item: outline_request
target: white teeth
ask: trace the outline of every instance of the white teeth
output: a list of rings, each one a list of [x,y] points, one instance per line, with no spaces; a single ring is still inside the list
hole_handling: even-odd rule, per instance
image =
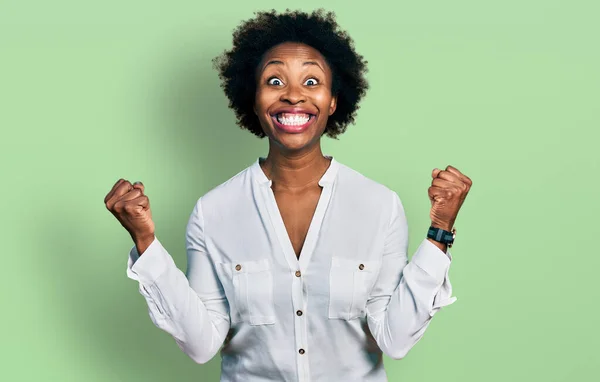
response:
[[[283,125],[298,126],[306,124],[309,120],[310,116],[306,114],[287,114],[284,116],[285,115],[281,113],[276,115],[277,121]]]

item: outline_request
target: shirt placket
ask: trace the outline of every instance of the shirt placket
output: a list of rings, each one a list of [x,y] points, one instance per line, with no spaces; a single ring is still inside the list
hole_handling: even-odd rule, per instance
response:
[[[306,311],[308,301],[308,295],[304,276],[314,250],[318,236],[332,192],[332,184],[328,182],[322,183],[323,188],[301,252],[299,261],[296,255],[286,230],[271,187],[270,181],[264,189],[265,203],[268,209],[272,224],[282,248],[292,276],[292,305],[294,317],[294,329],[298,380],[302,382],[310,382],[310,374],[309,363],[310,349],[308,349],[308,329],[307,316],[311,313]]]

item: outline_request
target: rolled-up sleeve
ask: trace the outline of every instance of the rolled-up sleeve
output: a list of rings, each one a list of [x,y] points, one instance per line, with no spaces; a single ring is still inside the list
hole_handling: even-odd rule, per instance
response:
[[[434,314],[444,306],[452,304],[456,299],[452,294],[452,287],[449,280],[448,274],[452,256],[449,251],[445,253],[425,238],[418,247],[410,262],[408,262],[408,227],[405,212],[397,193],[393,192],[391,220],[385,241],[381,269],[367,303],[367,320],[369,328],[381,350],[392,359],[402,359],[422,337]]]
[[[192,359],[198,363],[205,363],[214,357],[222,345],[230,327],[229,309],[225,294],[205,245],[205,230],[200,197],[195,205],[188,221],[186,232],[187,270],[185,274],[177,267],[171,256],[156,237],[140,257],[135,246],[130,251],[127,263],[127,277],[139,282],[139,290],[148,305],[150,318],[156,326],[173,336],[178,346]]]

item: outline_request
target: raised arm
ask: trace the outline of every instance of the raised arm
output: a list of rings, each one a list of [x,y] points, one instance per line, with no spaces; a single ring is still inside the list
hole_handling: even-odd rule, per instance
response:
[[[127,267],[127,277],[139,281],[139,290],[148,303],[150,317],[156,326],[173,336],[178,346],[194,361],[201,364],[206,363],[214,357],[222,345],[230,327],[228,302],[205,246],[204,233],[204,222],[200,197],[193,209],[186,228],[186,247],[188,264],[186,275],[178,268],[172,258],[156,237],[143,253],[139,255],[135,246],[131,249]]]
[[[369,328],[381,350],[392,359],[401,359],[421,339],[433,316],[442,307],[452,303],[457,299],[452,296],[452,289],[448,276],[448,272],[451,261],[451,253],[445,253],[427,239],[423,240],[409,263],[407,254],[408,246],[408,226],[403,206],[397,194],[393,192],[393,210],[385,241],[383,258],[380,272],[367,303],[367,320]]]

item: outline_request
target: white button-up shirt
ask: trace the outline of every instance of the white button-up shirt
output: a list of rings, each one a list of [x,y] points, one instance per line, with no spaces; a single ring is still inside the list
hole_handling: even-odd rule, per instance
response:
[[[193,209],[186,228],[187,272],[183,274],[157,237],[140,257],[135,246],[128,252],[127,277],[139,281],[139,290],[146,300],[152,322],[173,337],[180,348],[197,363],[207,363],[219,350],[222,358],[221,381],[313,381],[387,381],[381,352],[394,359],[401,359],[419,341],[435,313],[442,307],[454,303],[448,272],[452,257],[425,238],[408,263],[408,226],[403,206],[397,193],[329,157],[330,166],[319,181],[322,191],[300,255],[297,259],[280,213],[271,186],[257,159],[253,164],[199,198]]]

